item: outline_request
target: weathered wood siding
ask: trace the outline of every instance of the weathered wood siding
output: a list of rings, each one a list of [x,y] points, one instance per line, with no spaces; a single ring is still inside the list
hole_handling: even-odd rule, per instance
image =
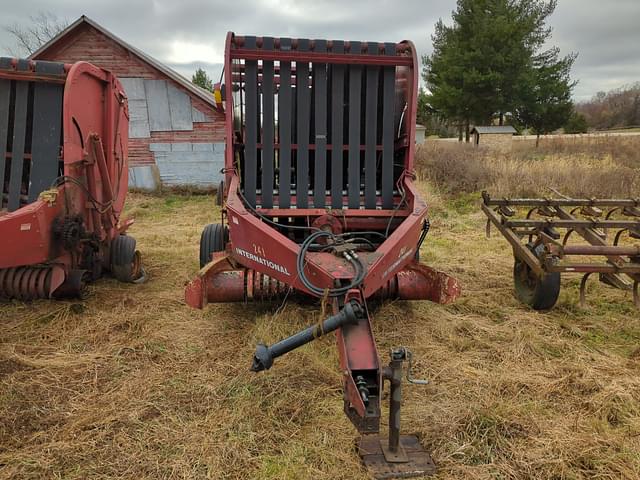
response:
[[[166,144],[171,146],[185,142],[185,151],[198,151],[191,144],[206,144],[205,152],[210,151],[208,145],[215,145],[216,154],[224,144],[224,115],[216,111],[208,104],[121,45],[89,25],[84,24],[39,55],[38,59],[73,63],[77,61],[86,61],[110,70],[120,77],[129,98],[130,118],[129,161],[130,167],[159,164],[151,145]],[[208,161],[206,155],[189,156],[189,161],[181,164],[181,168],[193,168],[202,174],[211,170],[210,165],[200,166],[194,164],[199,159]],[[163,154],[162,162],[171,172],[173,184],[181,184],[181,178],[175,169],[167,164],[167,156]],[[183,184],[198,177],[196,172],[185,171]],[[218,184],[218,174],[214,178],[198,180],[198,184]],[[216,164],[220,159],[211,157],[211,162]]]

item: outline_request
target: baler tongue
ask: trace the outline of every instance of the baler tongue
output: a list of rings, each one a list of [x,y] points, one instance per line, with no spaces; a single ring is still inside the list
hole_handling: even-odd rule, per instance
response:
[[[360,319],[364,317],[365,312],[361,305],[357,301],[353,300],[342,309],[335,315],[329,317],[320,323],[309,327],[289,337],[278,342],[270,347],[263,344],[258,345],[255,352],[251,369],[252,371],[257,372],[271,368],[274,359],[316,339],[325,334],[333,331],[349,323],[357,323]]]

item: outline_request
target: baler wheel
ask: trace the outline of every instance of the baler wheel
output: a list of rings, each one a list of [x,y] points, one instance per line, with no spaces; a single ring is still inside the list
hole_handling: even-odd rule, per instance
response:
[[[545,273],[542,278],[535,274],[526,262],[516,257],[514,265],[514,284],[517,297],[522,302],[530,306],[535,310],[547,310],[552,308],[557,301],[560,289],[560,272]],[[535,249],[531,244],[526,246],[539,258],[543,252],[544,246],[539,244]]]
[[[133,237],[126,235],[120,235],[111,242],[111,270],[116,279],[122,282],[131,283],[141,283],[146,277],[142,264],[140,252],[136,250],[136,241]]]
[[[200,268],[202,268],[211,261],[211,254],[214,252],[219,252],[224,251],[226,242],[229,240],[228,227],[221,224],[208,224],[202,231],[200,243]]]
[[[219,184],[216,193],[216,205],[221,206],[223,206],[224,200],[224,180],[221,180]]]

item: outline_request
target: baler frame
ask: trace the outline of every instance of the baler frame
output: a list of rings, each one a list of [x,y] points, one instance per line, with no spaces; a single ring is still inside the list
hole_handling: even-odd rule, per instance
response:
[[[417,57],[412,42],[389,43],[329,41],[229,35],[226,40],[224,96],[227,146],[225,155],[223,223],[206,227],[201,242],[201,271],[185,290],[187,304],[201,309],[210,302],[273,300],[297,294],[328,300],[334,313],[317,327],[311,327],[273,346],[259,345],[252,365],[255,371],[269,368],[275,357],[335,329],[344,387],[345,412],[360,433],[378,433],[383,379],[393,377],[381,366],[372,331],[367,298],[427,299],[441,304],[453,301],[460,293],[458,281],[417,261],[419,248],[428,230],[427,207],[415,188],[413,168],[417,91]],[[419,468],[402,455],[402,461],[390,454],[388,461]],[[397,442],[386,452],[402,450],[401,443]]]

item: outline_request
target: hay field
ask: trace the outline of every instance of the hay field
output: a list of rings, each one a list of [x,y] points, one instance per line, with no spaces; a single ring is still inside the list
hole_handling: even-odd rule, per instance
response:
[[[446,141],[432,141],[418,147],[416,158],[416,169],[419,177],[428,181],[451,196],[456,196],[462,193],[473,193],[485,189],[495,195],[543,196],[552,195],[551,189],[559,189],[563,194],[576,197],[628,197],[638,198],[640,194],[640,136],[562,136],[541,138],[539,147],[535,149],[535,140],[514,139],[511,151],[498,153],[485,148],[478,148],[470,144]]]
[[[269,372],[249,373],[251,355],[258,340],[270,343],[317,320],[318,309],[308,305],[214,305],[201,312],[186,308],[182,299],[183,285],[196,271],[200,227],[220,216],[211,196],[131,194],[127,210],[138,219],[131,231],[142,250],[150,279],[145,285],[123,285],[107,278],[93,285],[88,300],[64,302],[0,303],[0,478],[245,479],[368,479],[353,448],[357,433],[344,416],[333,334],[278,360]],[[432,207],[432,229],[421,250],[422,260],[460,278],[465,292],[456,304],[444,307],[426,302],[385,304],[374,316],[374,330],[384,362],[391,346],[408,345],[417,361],[417,376],[431,379],[428,387],[411,386],[404,389],[403,431],[418,434],[438,466],[437,479],[615,479],[640,477],[640,317],[628,295],[593,282],[589,288],[587,309],[578,306],[578,277],[565,277],[558,305],[551,313],[538,313],[521,306],[512,295],[512,259],[506,240],[484,238],[484,219],[477,207],[477,193],[452,196],[422,181],[420,185]]]

